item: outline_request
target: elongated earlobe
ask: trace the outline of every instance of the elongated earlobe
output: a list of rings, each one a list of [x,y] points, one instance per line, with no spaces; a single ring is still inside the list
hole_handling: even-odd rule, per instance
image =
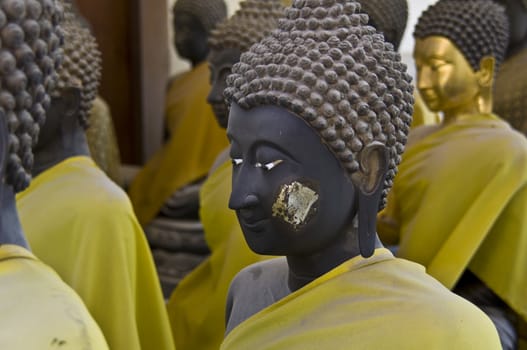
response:
[[[388,154],[385,146],[379,143],[372,143],[365,148],[361,153],[360,166],[360,170],[356,173],[358,182],[357,191],[358,189],[358,236],[360,252],[363,257],[370,257],[374,253],[376,241],[376,226],[377,214],[384,187],[384,182],[388,165]]]
[[[71,117],[76,116],[80,108],[81,102],[81,92],[80,88],[76,87],[70,87],[65,89],[61,91],[61,96],[66,102],[66,108],[65,113],[67,117]]]
[[[358,235],[360,252],[362,256],[366,258],[371,256],[374,253],[376,241],[376,226],[377,214],[382,193],[383,186],[379,186],[379,190],[370,194],[366,194],[359,190],[358,199]],[[383,177],[383,183],[384,181],[384,175]]]
[[[480,60],[480,68],[478,72],[478,80],[479,84],[483,87],[492,87],[494,82],[495,68],[495,58],[490,56],[486,56]]]

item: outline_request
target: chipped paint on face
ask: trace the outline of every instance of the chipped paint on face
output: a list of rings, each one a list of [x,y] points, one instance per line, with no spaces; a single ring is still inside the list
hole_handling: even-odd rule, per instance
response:
[[[319,197],[315,191],[299,182],[295,181],[288,185],[283,185],[279,194],[272,208],[272,214],[273,216],[281,219],[297,228],[305,223],[310,216],[309,214],[314,210],[314,206]]]

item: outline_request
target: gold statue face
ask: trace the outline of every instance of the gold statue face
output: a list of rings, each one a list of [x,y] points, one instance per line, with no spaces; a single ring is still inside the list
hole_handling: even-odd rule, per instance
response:
[[[437,36],[432,36],[422,39],[416,39],[414,54],[417,72],[417,86],[422,97],[429,109],[435,112],[444,111],[442,112],[456,114],[469,112],[475,106],[477,107],[480,88],[478,73],[474,71],[463,55],[448,38]]]

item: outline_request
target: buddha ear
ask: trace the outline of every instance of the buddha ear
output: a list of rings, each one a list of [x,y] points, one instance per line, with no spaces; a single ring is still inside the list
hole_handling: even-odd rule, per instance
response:
[[[495,65],[496,61],[494,57],[490,56],[485,56],[480,60],[479,69],[477,75],[478,83],[483,87],[491,87],[494,81]]]
[[[388,151],[384,145],[377,142],[373,142],[366,146],[360,153],[359,162],[360,167],[358,171],[353,174],[352,178],[358,193],[358,224],[359,246],[362,257],[370,257],[374,252],[376,240],[376,222],[379,203],[383,192],[386,173],[388,169]]]
[[[76,115],[81,104],[81,88],[71,86],[61,90],[61,97],[65,104],[65,108],[64,112],[67,117],[72,117]]]

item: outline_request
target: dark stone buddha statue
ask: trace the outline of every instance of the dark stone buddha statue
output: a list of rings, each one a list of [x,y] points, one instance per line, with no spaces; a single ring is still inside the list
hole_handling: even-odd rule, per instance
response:
[[[0,131],[1,151],[0,214],[0,244],[13,244],[28,248],[17,214],[15,199],[15,193],[22,191],[29,186],[34,159],[32,148],[38,139],[39,133],[46,116],[45,110],[50,104],[49,92],[56,82],[56,70],[62,58],[60,49],[63,39],[58,24],[62,16],[62,7],[57,7],[56,3],[51,4],[43,11],[41,2],[37,1],[27,4],[22,1],[2,1],[0,15],[0,25],[2,29],[2,48],[0,52],[0,61],[2,84],[0,95]],[[28,27],[21,24],[28,22]]]
[[[69,3],[64,2],[65,13],[63,25],[64,39],[64,61],[58,72],[58,84],[53,90],[46,121],[42,127],[40,139],[35,148],[34,180],[28,188],[17,196],[17,205],[21,222],[29,242],[37,256],[56,270],[64,281],[78,293],[101,328],[110,347],[169,349],[173,348],[172,336],[168,328],[168,319],[151,252],[143,231],[138,222],[129,199],[124,191],[99,168],[90,156],[85,130],[89,125],[90,110],[101,78],[101,59],[95,39],[74,14]],[[144,309],[148,309],[148,316],[140,315]]]
[[[174,46],[181,57],[190,61],[193,67],[206,60],[209,49],[207,43],[211,31],[218,22],[226,18],[227,12],[226,6],[223,0],[202,1],[188,0],[177,0],[172,9],[173,16],[172,21],[174,32]]]
[[[397,51],[402,40],[406,28],[408,17],[408,5],[407,0],[360,0],[361,10],[369,16],[369,23],[385,36],[386,41],[393,44],[396,51]]]
[[[254,264],[242,270],[231,283],[227,305],[227,334],[221,349],[252,349],[264,344],[276,349],[349,348],[350,344],[359,349],[444,347],[454,344],[460,348],[473,346],[493,349],[497,347],[498,337],[489,319],[477,308],[449,291],[428,275],[421,266],[393,257],[379,242],[375,228],[377,211],[382,207],[400,161],[410,127],[413,102],[411,79],[396,52],[373,27],[367,25],[369,20],[356,1],[338,0],[295,0],[276,30],[241,55],[240,62],[233,66],[225,94],[231,105],[227,133],[231,142],[231,156],[233,165],[232,190],[229,205],[235,211],[248,245],[255,252],[283,257]],[[439,327],[427,326],[431,308],[435,321],[442,320]],[[451,320],[468,317],[472,320],[452,327]],[[488,341],[481,342],[479,328],[483,323]]]
[[[226,86],[226,78],[231,72],[232,66],[239,61],[241,53],[247,50],[271,31],[276,28],[277,22],[283,12],[284,8],[279,1],[259,1],[249,0],[240,3],[240,9],[230,18],[222,22],[213,30],[209,41],[210,53],[208,57],[209,66],[211,74],[211,88],[207,101],[212,107],[218,123],[224,130],[227,126],[228,118],[228,108],[223,95],[223,92]]]
[[[208,45],[210,49],[207,61],[209,65],[210,75],[210,89],[208,93],[207,100],[214,114],[218,126],[223,129],[227,128],[228,116],[228,109],[223,94],[226,84],[226,78],[231,71],[232,66],[239,61],[240,54],[277,27],[278,18],[283,14],[283,7],[279,0],[248,0],[240,3],[240,8],[229,18],[221,22],[211,31]],[[198,265],[205,254],[209,252],[208,246],[198,232],[201,228],[198,222],[178,222],[175,216],[172,220],[156,220],[147,227],[146,231],[156,248],[155,254],[158,259],[161,278],[167,290],[172,290],[179,281]],[[219,166],[228,159],[228,150],[223,149],[216,158],[209,171],[209,176]],[[201,184],[193,187],[196,197],[201,189]],[[172,196],[171,203],[177,203],[177,197],[182,198],[181,194]],[[230,240],[229,235],[225,235],[218,240],[225,241]],[[167,205],[162,209],[164,214],[168,214]],[[189,335],[188,339],[195,339],[200,338]],[[205,237],[215,234],[205,232]],[[212,223],[207,223],[210,231]],[[217,232],[221,232],[224,228],[218,228]],[[184,319],[186,315],[181,315],[180,319]],[[231,233],[236,231],[224,229]],[[216,210],[214,207],[205,210]],[[221,204],[225,198],[220,198]],[[213,122],[212,118],[207,122]],[[215,263],[219,261],[216,257]]]

